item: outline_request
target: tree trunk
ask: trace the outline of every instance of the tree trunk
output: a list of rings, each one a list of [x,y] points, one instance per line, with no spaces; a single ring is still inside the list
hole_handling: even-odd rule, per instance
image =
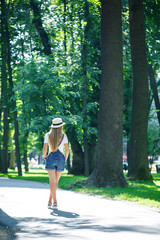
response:
[[[3,94],[2,89],[2,80],[1,82],[1,91],[0,106],[0,132],[2,132],[2,127],[1,123],[2,119],[2,104],[3,106],[2,98]],[[2,170],[2,136],[0,133],[0,173]]]
[[[3,94],[1,98],[2,98],[3,114],[3,140],[2,159],[2,171],[3,173],[7,173],[8,165],[8,133],[9,129],[8,124],[8,101],[7,82],[7,71],[6,67],[7,63],[7,47],[6,43],[7,41],[6,30],[7,12],[6,4],[5,0],[1,0],[1,53],[2,63],[1,68],[2,90],[2,94]]]
[[[36,0],[30,0],[30,6],[33,11],[34,15],[33,23],[34,23],[38,33],[39,33],[44,49],[44,52],[47,56],[48,55],[52,54],[51,47],[49,41],[48,35],[44,29],[43,24],[42,26],[42,21],[41,16],[39,4]]]
[[[14,171],[15,167],[15,152],[12,150],[10,154],[10,169],[13,169]]]
[[[8,55],[7,62],[8,68],[9,80],[9,84],[11,97],[13,112],[14,121],[15,135],[14,134],[15,138],[16,153],[16,157],[18,168],[18,175],[21,176],[22,174],[21,163],[20,154],[19,139],[19,129],[17,117],[17,108],[16,104],[14,88],[13,83],[12,76],[11,59],[10,41],[10,35],[8,27],[8,21],[6,21],[6,26],[7,42],[7,46],[8,52],[7,57]]]
[[[142,179],[144,180],[151,179],[151,176],[148,164],[148,150],[147,137],[148,115],[148,85],[147,62],[146,54],[145,37],[144,20],[143,9],[143,5],[142,0],[129,0],[130,22],[130,30],[131,52],[132,65],[133,79],[132,107],[131,120],[131,128],[130,149],[129,162],[128,177],[138,179]]]
[[[71,147],[73,154],[72,169],[71,167],[70,173],[74,174],[75,175],[80,175],[84,174],[84,160],[83,162],[84,157],[84,153],[83,153],[80,145],[78,141],[72,141],[70,138]]]
[[[27,153],[27,149],[24,150],[23,158],[24,156],[24,160],[25,172],[28,172],[29,171],[28,164]]]
[[[74,19],[73,17],[74,11],[73,7],[73,3],[71,0],[71,12],[70,16],[71,26],[71,44],[72,42],[71,47],[72,45],[70,53],[72,63],[73,63],[74,49],[74,41],[75,43],[74,38],[74,21],[73,23]]]
[[[2,155],[1,142],[2,142],[1,139],[1,134],[0,136],[0,172],[2,172]]]
[[[29,170],[28,166],[27,153],[27,141],[29,133],[29,131],[25,131],[24,137],[23,140],[23,151],[24,149],[23,156],[24,160],[25,172],[28,172]],[[25,122],[26,124],[26,120],[25,118]],[[23,104],[24,106],[24,101]]]
[[[84,174],[85,176],[89,176],[90,172],[89,171],[89,157],[88,148],[87,131],[87,113],[86,109],[87,103],[87,91],[88,87],[87,80],[87,41],[89,26],[88,20],[89,12],[88,0],[85,0],[85,20],[87,23],[84,32],[84,38],[82,42],[82,59],[83,77],[83,114],[83,121],[84,125],[83,129],[84,133],[83,135],[84,145],[84,165],[85,163]]]
[[[76,138],[76,133],[74,127],[73,127],[68,131],[66,131],[70,144],[71,142],[71,147],[73,154],[72,169],[71,167],[70,173],[77,175],[85,174],[84,173],[84,152],[83,154],[82,149],[79,143]]]
[[[96,157],[96,141],[88,144],[88,149],[89,163],[89,173],[91,174],[95,167]]]
[[[151,88],[153,93],[153,97],[154,99],[157,112],[157,116],[159,124],[160,126],[160,103],[157,89],[156,82],[154,75],[154,71],[153,70],[152,65],[149,65],[148,72],[149,70],[149,75]]]
[[[70,157],[70,153],[67,159],[67,166],[66,167],[68,171],[69,174],[71,170],[71,164],[70,160],[71,162]]]
[[[23,156],[24,160],[25,172],[28,172],[29,170],[28,166],[27,153],[27,143],[29,132],[30,131],[26,130],[24,131],[23,146]],[[22,107],[24,118],[24,123],[26,127],[27,125],[27,121],[26,117],[25,104],[24,98],[22,95],[21,99],[22,98],[23,107]],[[22,50],[23,64],[25,60],[24,53],[24,41],[25,40],[21,39],[22,46]],[[23,84],[25,83],[25,79],[24,70],[23,73]]]
[[[101,51],[102,73],[100,100],[99,122],[98,131],[98,137],[97,156],[96,167],[94,171],[91,175],[88,181],[94,184],[99,187],[122,187],[127,184],[123,174],[122,159],[122,143],[123,129],[122,125],[123,113],[123,76],[122,53],[122,37],[121,14],[121,1],[113,0],[102,0],[101,34]]]
[[[2,132],[2,127],[1,123],[2,119],[3,105],[3,98],[2,100],[3,93],[2,88],[3,90],[2,85],[2,80],[1,81],[1,88],[0,103],[0,132]],[[2,135],[0,133],[0,173],[2,170],[2,143],[3,143],[2,139]],[[2,79],[2,75],[1,78]],[[2,21],[2,18],[1,19]],[[1,55],[2,57],[2,54]],[[2,70],[2,67],[1,68]]]
[[[129,149],[130,150],[129,146],[130,144],[130,133],[131,117],[131,111],[130,113],[131,105],[131,98],[132,94],[131,85],[131,78],[127,78],[129,79],[126,79],[127,97],[126,95],[125,103],[124,103],[126,107],[125,108],[124,114],[125,114],[126,127],[125,127],[127,139],[127,163],[130,155]]]
[[[67,66],[67,58],[66,60],[67,56],[67,45],[66,30],[66,0],[63,0],[64,4],[64,8],[63,19],[63,24],[64,38],[63,44],[64,46],[64,55],[65,61],[64,59],[65,63],[65,66]]]

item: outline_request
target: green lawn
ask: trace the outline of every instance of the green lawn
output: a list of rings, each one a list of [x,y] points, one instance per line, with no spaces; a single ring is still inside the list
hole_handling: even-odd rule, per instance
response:
[[[93,195],[100,195],[106,198],[117,200],[125,200],[134,202],[152,207],[155,207],[160,209],[160,174],[153,174],[154,181],[132,181],[128,182],[129,186],[122,188],[117,187],[115,188],[94,188],[96,187],[86,188],[87,187],[83,186],[80,184],[77,186],[72,188],[72,190],[83,193],[85,193]],[[13,179],[20,179],[32,181],[37,181],[41,182],[48,183],[48,175],[46,171],[42,169],[31,169],[29,173],[23,173],[23,176],[21,177],[18,176],[17,172],[13,170],[9,170],[8,174],[1,174],[0,172],[0,177],[7,177]],[[59,187],[63,189],[65,189],[76,181],[80,181],[86,179],[84,176],[80,176],[68,175],[66,171],[65,171],[60,179],[59,183]]]
[[[0,173],[0,177],[6,177],[12,179],[19,179],[23,180],[36,181],[45,183],[49,183],[48,174],[44,169],[30,169],[30,171],[28,172],[24,172],[23,170],[23,175],[19,177],[17,171],[8,169],[8,174],[4,174]],[[86,179],[84,176],[76,176],[67,174],[67,171],[65,171],[62,175],[59,182],[59,187],[63,189],[64,189],[68,186],[73,184],[76,181],[80,181]]]

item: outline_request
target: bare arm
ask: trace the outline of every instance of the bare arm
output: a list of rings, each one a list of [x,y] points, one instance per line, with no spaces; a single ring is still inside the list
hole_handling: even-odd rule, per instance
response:
[[[65,151],[65,160],[66,162],[69,154],[69,147],[67,142],[65,145],[64,143]]]
[[[44,143],[43,148],[43,155],[44,159],[46,159],[48,146],[48,143]]]

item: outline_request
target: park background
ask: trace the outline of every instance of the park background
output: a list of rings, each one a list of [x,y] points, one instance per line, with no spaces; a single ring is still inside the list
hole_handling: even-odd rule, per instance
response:
[[[18,169],[18,177],[22,176],[23,172],[29,172],[29,161],[43,163],[42,150],[45,133],[50,129],[51,122],[54,117],[62,117],[66,125],[64,129],[69,139],[70,155],[66,166],[69,174],[88,176],[88,184],[100,187],[123,187],[127,185],[126,177],[132,180],[153,180],[150,170],[152,163],[158,164],[160,152],[160,103],[159,99],[160,77],[159,61],[160,39],[160,30],[159,26],[160,6],[158,0],[130,1],[115,2],[109,1],[102,1],[102,6],[99,0],[53,0],[1,1],[1,82],[0,87],[1,91],[0,120],[0,172],[7,175],[8,169]],[[124,178],[122,156],[127,157],[128,173]]]

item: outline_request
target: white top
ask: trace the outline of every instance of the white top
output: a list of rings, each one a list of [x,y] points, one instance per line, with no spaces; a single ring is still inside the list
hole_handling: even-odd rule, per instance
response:
[[[66,134],[64,133],[63,132],[64,136],[63,139],[61,143],[58,148],[63,154],[63,145],[68,143],[68,139]],[[46,133],[45,136],[44,143],[48,143],[48,133]],[[51,152],[51,148],[49,144],[49,152]]]

